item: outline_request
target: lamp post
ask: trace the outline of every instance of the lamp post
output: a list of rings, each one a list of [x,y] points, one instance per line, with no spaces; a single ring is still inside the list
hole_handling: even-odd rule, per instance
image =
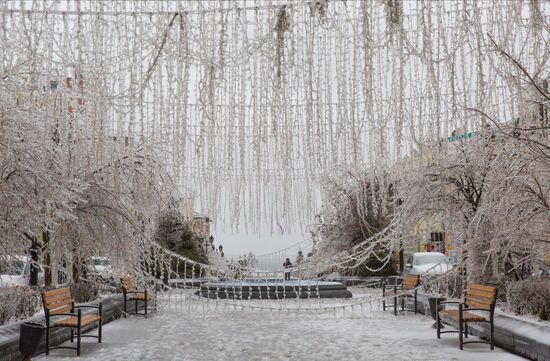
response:
[[[215,249],[213,244],[214,242],[214,237],[211,235],[209,238],[210,246],[210,248],[213,252]]]

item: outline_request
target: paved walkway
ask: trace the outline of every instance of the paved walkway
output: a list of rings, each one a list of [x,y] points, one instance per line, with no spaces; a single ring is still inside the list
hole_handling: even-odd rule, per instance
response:
[[[481,361],[492,360],[507,361],[523,359],[498,348],[491,352],[488,345],[478,344],[465,345],[466,351],[459,351],[457,335],[448,334],[438,341],[432,326],[433,321],[422,316],[402,315],[396,318],[389,313],[373,311],[366,315],[342,315],[335,317],[331,315],[287,314],[274,314],[248,311],[226,312],[212,310],[204,315],[190,317],[186,313],[172,312],[161,313],[148,319],[134,318],[116,321],[104,326],[104,342],[100,344],[94,343],[92,339],[84,339],[81,360],[164,360],[206,361],[241,360],[294,360],[298,361],[313,360],[401,360],[444,361],[448,360]],[[48,358],[44,356],[35,359],[45,361],[74,360],[74,353],[67,350],[53,350]]]

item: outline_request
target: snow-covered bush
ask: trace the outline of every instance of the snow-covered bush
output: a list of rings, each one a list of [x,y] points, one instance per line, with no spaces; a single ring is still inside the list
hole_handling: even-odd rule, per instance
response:
[[[41,305],[39,292],[29,287],[23,287],[18,286],[14,287],[0,287],[0,325],[12,322],[32,316],[40,310]]]
[[[539,316],[543,320],[550,320],[550,280],[547,278],[533,278],[509,283],[508,282],[506,291],[507,295],[509,309],[517,314],[534,314]]]
[[[450,298],[454,298],[459,299],[463,297],[466,286],[464,274],[461,269],[457,268],[452,271],[442,275],[425,273],[421,277],[421,285],[423,292],[429,294],[444,295]]]
[[[76,303],[83,303],[93,301],[99,298],[100,291],[104,289],[103,284],[99,282],[92,282],[81,280],[79,283],[72,287],[73,292]]]

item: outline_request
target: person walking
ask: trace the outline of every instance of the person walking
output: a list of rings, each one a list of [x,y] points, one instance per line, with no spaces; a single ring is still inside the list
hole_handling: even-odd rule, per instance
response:
[[[283,263],[283,267],[286,269],[288,269],[288,271],[285,271],[284,279],[286,280],[290,280],[290,270],[292,267],[293,266],[289,258],[286,258],[285,262]]]
[[[298,253],[297,258],[296,256],[296,261],[294,261],[298,264],[296,265],[300,265],[304,260],[304,256],[302,251],[300,250]]]

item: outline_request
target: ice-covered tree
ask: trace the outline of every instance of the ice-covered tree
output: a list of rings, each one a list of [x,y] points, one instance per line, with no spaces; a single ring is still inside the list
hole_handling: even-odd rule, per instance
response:
[[[325,199],[321,214],[319,218],[320,222],[315,226],[315,231],[320,239],[316,247],[318,255],[329,255],[346,249],[379,232],[389,224],[393,210],[393,200],[394,186],[390,180],[389,175],[384,172],[380,175],[367,171],[342,170],[326,177],[323,182]]]
[[[44,135],[39,126],[42,114],[32,110],[10,105],[3,101],[0,104],[0,205],[0,237],[1,241],[0,256],[10,256],[27,253],[30,247],[36,250],[39,242],[38,237],[41,232],[56,229],[61,223],[76,220],[75,211],[78,203],[83,200],[82,193],[87,185],[79,179],[66,176],[59,158],[64,151],[47,145],[51,142]]]

